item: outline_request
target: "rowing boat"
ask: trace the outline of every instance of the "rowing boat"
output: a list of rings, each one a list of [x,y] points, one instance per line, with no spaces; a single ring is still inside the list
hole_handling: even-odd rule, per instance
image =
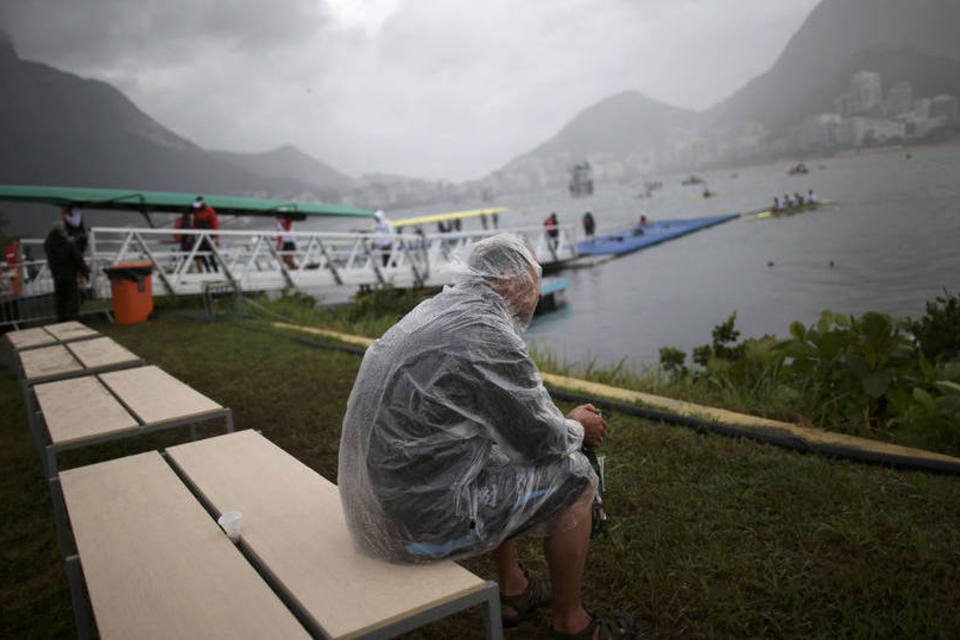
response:
[[[835,200],[823,199],[811,204],[800,205],[777,211],[769,209],[742,218],[747,221],[761,220],[769,218],[787,216],[807,211],[815,210],[821,207],[829,206],[837,204]]]
[[[633,227],[614,233],[598,236],[593,239],[576,243],[578,252],[582,256],[613,255],[622,255],[642,249],[740,217],[740,213],[734,213],[694,218],[652,221],[642,225]]]

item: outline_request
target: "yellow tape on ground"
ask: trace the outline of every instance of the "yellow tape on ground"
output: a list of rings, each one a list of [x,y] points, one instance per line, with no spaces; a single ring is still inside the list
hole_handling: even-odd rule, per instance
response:
[[[960,463],[960,458],[874,440],[832,432],[797,424],[777,421],[672,399],[583,380],[546,373],[540,373],[545,383],[566,389],[630,404],[638,403],[685,416],[706,418],[724,425],[753,427],[757,429],[784,432],[808,442],[847,446],[889,454]]]
[[[628,404],[641,404],[684,416],[704,418],[726,425],[751,427],[757,430],[767,430],[789,434],[808,442],[847,446],[872,451],[948,462],[960,464],[960,458],[874,440],[827,431],[807,426],[773,420],[635,391],[579,379],[541,372],[541,377],[546,384],[585,394]],[[330,330],[278,322],[272,322],[275,327],[329,337],[351,344],[367,347],[375,340],[369,338],[342,333]]]
[[[272,322],[271,325],[278,328],[293,330],[316,335],[320,335],[337,339],[343,342],[354,344],[366,347],[372,343],[373,339],[360,336],[351,335],[320,328],[297,325],[280,322]]]

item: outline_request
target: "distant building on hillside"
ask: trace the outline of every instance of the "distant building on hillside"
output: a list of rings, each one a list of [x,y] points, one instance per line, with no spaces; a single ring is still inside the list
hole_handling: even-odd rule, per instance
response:
[[[853,75],[848,91],[837,99],[835,103],[837,112],[844,116],[880,116],[883,108],[883,97],[880,73],[862,71]]]
[[[875,144],[880,144],[892,141],[903,140],[906,134],[906,127],[905,123],[886,119],[858,116],[850,119],[851,134],[852,142],[855,146],[869,146]]]
[[[942,117],[950,124],[956,123],[958,119],[958,100],[955,96],[942,94],[935,97],[931,100],[929,114],[930,118],[937,118]]]
[[[911,111],[913,107],[913,96],[912,85],[908,82],[904,81],[896,84],[888,90],[886,102],[886,113],[888,117],[894,117]]]
[[[854,75],[851,82],[851,92],[854,98],[856,111],[853,114],[868,114],[875,111],[882,106],[883,99],[880,73],[861,71]]]

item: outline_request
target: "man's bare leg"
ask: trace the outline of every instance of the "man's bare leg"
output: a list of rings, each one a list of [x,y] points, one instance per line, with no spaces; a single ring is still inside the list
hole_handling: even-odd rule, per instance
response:
[[[498,576],[498,583],[503,596],[515,596],[524,592],[529,584],[519,565],[516,543],[512,540],[507,540],[491,552]],[[503,616],[510,616],[518,613],[511,607],[503,607]]]
[[[553,628],[563,633],[576,633],[584,629],[590,622],[590,617],[582,605],[582,580],[586,562],[591,525],[591,503],[593,490],[590,486],[578,500],[561,518],[564,522],[576,521],[575,527],[561,527],[551,536],[544,539],[544,551],[550,574],[552,587],[551,607]]]

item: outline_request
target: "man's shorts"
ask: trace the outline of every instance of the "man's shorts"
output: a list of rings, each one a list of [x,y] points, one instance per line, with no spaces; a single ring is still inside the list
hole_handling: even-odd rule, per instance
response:
[[[582,455],[577,455],[560,464],[536,467],[506,467],[482,472],[470,488],[462,491],[456,504],[439,504],[436,498],[424,501],[414,496],[393,505],[383,505],[387,515],[394,519],[403,540],[402,551],[398,549],[397,561],[422,562],[454,557],[463,558],[488,552],[506,540],[528,532],[549,536],[560,523],[561,516],[583,496],[585,489],[595,483],[589,464]]]

